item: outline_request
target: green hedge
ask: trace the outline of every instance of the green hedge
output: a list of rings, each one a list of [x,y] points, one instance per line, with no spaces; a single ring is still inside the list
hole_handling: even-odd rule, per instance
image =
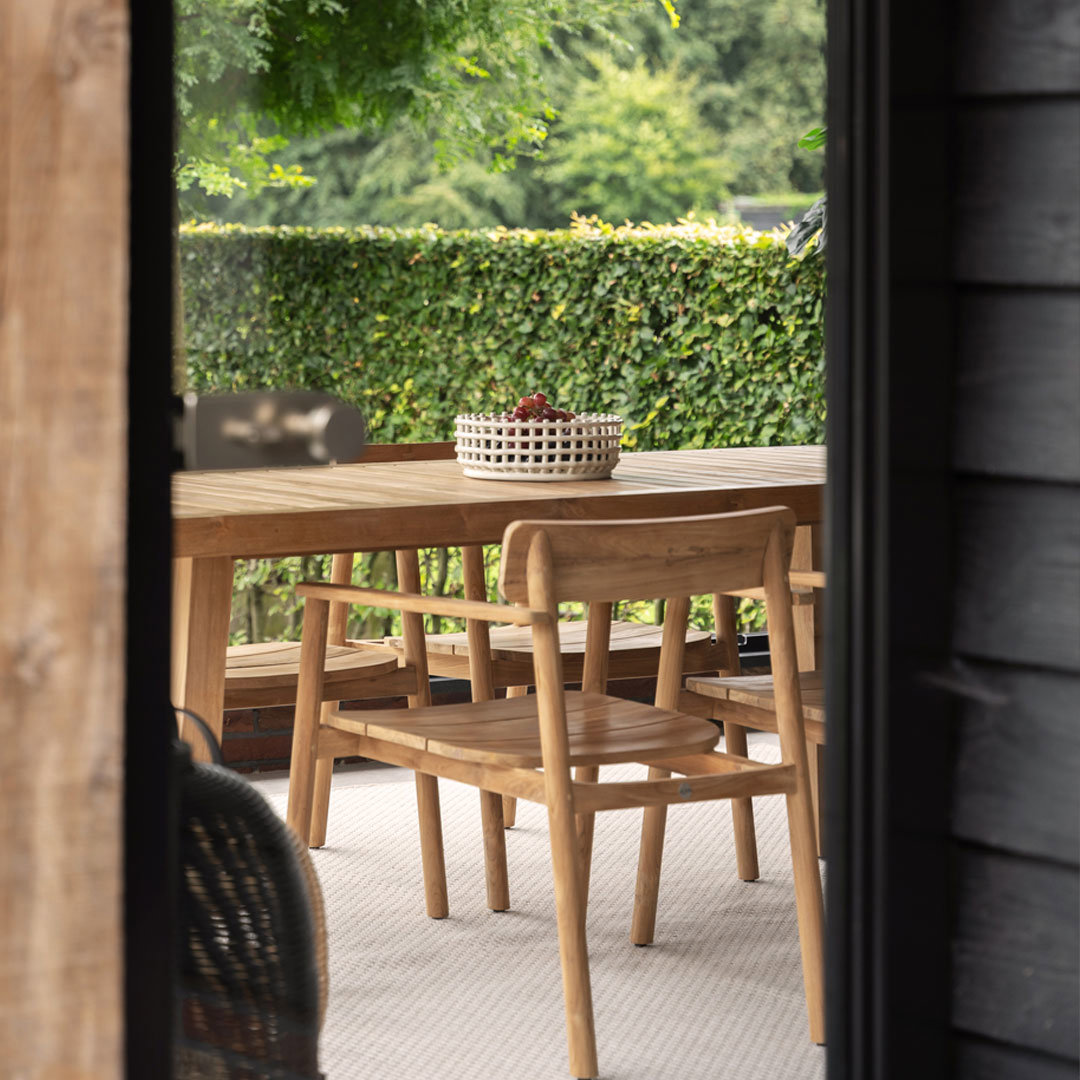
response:
[[[824,418],[822,311],[823,276],[819,260],[791,260],[780,237],[739,228],[692,224],[634,229],[581,224],[566,231],[445,232],[438,230],[245,228],[237,226],[185,226],[180,243],[191,385],[202,390],[270,386],[326,389],[364,409],[372,438],[383,442],[450,438],[455,413],[511,408],[521,394],[542,389],[561,407],[580,411],[616,411],[627,420],[625,445],[639,449],[822,442]]]
[[[328,390],[363,409],[372,441],[422,441],[452,438],[452,419],[458,412],[506,410],[524,393],[543,389],[560,407],[579,411],[615,411],[626,419],[625,446],[641,449],[824,442],[823,274],[820,260],[791,260],[779,235],[701,224],[634,228],[579,222],[571,230],[446,232],[439,230],[257,228],[201,225],[182,229],[181,258],[190,384],[200,390],[301,387]],[[292,588],[297,576],[319,576],[327,567],[300,559],[237,565],[234,641],[295,635],[297,628]],[[425,553],[428,587],[461,595],[460,563]],[[393,577],[388,560],[366,558],[356,573],[378,584]],[[365,636],[390,631],[390,621],[371,614],[350,629]],[[651,605],[627,614],[650,619]],[[747,621],[760,622],[760,612],[746,611]],[[707,622],[707,604],[694,613]]]

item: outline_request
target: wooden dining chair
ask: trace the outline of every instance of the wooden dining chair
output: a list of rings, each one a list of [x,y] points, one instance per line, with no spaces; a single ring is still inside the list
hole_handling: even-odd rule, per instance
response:
[[[599,811],[647,807],[632,934],[636,943],[653,939],[665,810],[669,804],[779,793],[786,796],[811,1039],[823,1041],[822,903],[809,800],[805,744],[790,608],[778,615],[772,631],[782,762],[772,766],[713,750],[719,735],[714,724],[677,712],[690,596],[741,585],[764,586],[770,602],[786,597],[794,515],[784,507],[724,515],[624,522],[516,522],[504,533],[500,588],[507,605],[325,584],[306,584],[297,590],[306,598],[298,707],[286,819],[302,838],[310,834],[316,762],[336,754],[356,754],[479,787],[495,795],[510,795],[543,804],[548,812],[571,1074],[584,1079],[598,1076],[585,923],[585,871],[578,825]],[[406,711],[324,710],[324,656],[331,604],[343,601],[403,611],[406,661],[418,677],[413,707]],[[605,621],[595,616],[619,600],[651,599],[670,596],[654,706],[565,687],[557,605],[570,600],[596,604],[584,665],[590,675],[603,669],[609,655]],[[431,707],[423,613],[467,618],[472,628],[494,621],[531,629],[537,693],[531,696]],[[438,814],[422,817],[422,858],[427,892],[445,889]],[[571,767],[593,768],[620,761],[649,763],[649,780],[607,783],[572,778]],[[473,684],[490,691],[491,679],[476,648],[470,655]]]
[[[604,693],[607,680],[646,678],[656,674],[663,637],[663,625],[610,619],[610,610],[602,606],[600,616],[607,625],[608,651],[605,684],[596,688]],[[489,651],[492,687],[505,689],[508,697],[525,696],[535,683],[533,642],[528,628],[508,626],[491,629],[483,647]],[[737,663],[737,642],[718,642],[710,631],[686,628],[683,658],[683,673],[707,673],[730,668]],[[428,668],[432,675],[470,679],[470,655],[476,634],[468,631],[427,636]],[[585,656],[590,632],[588,618],[560,623],[560,648],[563,660],[563,675],[568,683],[584,683],[586,673]],[[485,600],[487,595],[481,546],[462,547],[466,599]],[[516,817],[516,799],[510,796],[503,799],[504,826],[512,828]],[[386,638],[384,643],[404,655],[404,641],[400,636]],[[735,650],[734,657],[727,652],[730,647]]]

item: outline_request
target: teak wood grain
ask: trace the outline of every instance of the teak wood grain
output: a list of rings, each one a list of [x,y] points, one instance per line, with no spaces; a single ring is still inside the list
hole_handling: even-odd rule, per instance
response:
[[[549,483],[497,482],[465,478],[455,461],[357,464],[314,468],[178,474],[173,483],[174,555],[239,558],[498,542],[507,524],[521,518],[603,519],[717,513],[782,504],[794,510],[799,521],[819,520],[826,465],[823,446],[676,451],[624,454],[610,480]]]
[[[127,496],[129,71],[128,5],[117,0],[41,0],[0,5],[0,465],[0,557],[7,572],[0,637],[0,849],[0,1072],[5,1076],[111,1080],[124,1074],[123,812],[126,500]]]
[[[333,712],[326,722],[343,730],[461,760],[526,768],[540,767],[542,762],[534,695],[434,707],[428,714],[422,710],[369,710],[361,712]],[[571,765],[594,765],[637,761],[654,756],[694,754],[711,749],[717,738],[716,728],[673,711],[662,711],[642,703],[600,695],[568,692],[566,696],[566,721]]]
[[[654,656],[661,643],[662,628],[654,625],[616,621],[610,624],[609,652],[628,654],[625,659],[638,659],[646,654]],[[496,627],[490,633],[491,656],[493,660],[513,660],[519,658],[522,652],[531,652],[531,632],[527,629]],[[575,622],[560,622],[560,645],[564,656],[579,655],[584,658],[589,626],[587,619]],[[449,633],[430,636],[428,644],[429,654],[469,656],[468,634],[464,633]],[[711,642],[710,631],[688,631],[687,643]],[[400,642],[400,638],[388,638],[387,642],[396,645]]]
[[[528,564],[524,555],[532,535],[545,535],[550,545],[558,590],[555,601],[578,600],[609,602],[616,599],[638,600],[655,599],[662,580],[666,594],[678,597],[723,592],[739,586],[760,587],[762,583],[761,550],[773,524],[769,516],[753,512],[731,513],[725,517],[725,545],[713,543],[714,518],[696,515],[658,520],[642,519],[614,523],[518,521],[507,530],[499,579],[500,591],[512,602],[525,603],[528,596]],[[696,557],[678,559],[662,544],[675,527]]]
[[[594,686],[595,692],[605,692],[608,679],[651,677],[655,672],[662,641],[662,626],[609,621],[601,623],[608,632],[610,647],[605,657],[603,685]],[[479,668],[489,672],[493,687],[504,687],[517,693],[526,692],[534,680],[531,632],[525,627],[492,627],[485,642],[489,655]],[[471,646],[469,633],[437,634],[428,638],[429,664],[433,675],[471,679],[470,654]],[[590,628],[601,625],[590,620],[560,623],[560,646],[562,651],[564,677],[569,682],[586,682],[587,645]],[[713,644],[711,632],[688,630],[684,655],[684,673],[712,672],[725,666],[729,657],[727,647]],[[390,636],[377,645],[401,652],[401,638]]]
[[[763,676],[742,676],[730,678],[716,677],[692,677],[687,680],[686,687],[688,691],[719,700],[743,704],[754,708],[775,711],[775,689],[771,675]],[[804,718],[823,725],[825,721],[825,692],[823,672],[800,672],[800,681]],[[765,730],[775,730],[775,726],[771,726]]]

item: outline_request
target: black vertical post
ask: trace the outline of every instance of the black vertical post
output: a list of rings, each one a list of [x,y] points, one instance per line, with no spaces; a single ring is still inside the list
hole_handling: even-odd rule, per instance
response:
[[[165,1080],[172,1075],[175,875],[176,851],[170,742],[174,729],[169,702],[170,567],[171,364],[172,46],[172,7],[170,3],[131,3],[130,149],[129,456],[127,531],[125,829],[125,1008],[126,1074],[131,1080]]]
[[[948,468],[953,306],[949,278],[950,122],[950,5],[925,0],[899,5],[883,0],[831,0],[829,15],[828,273],[829,523],[828,679],[830,738],[828,760],[828,1031],[830,1080],[931,1079],[948,1075],[949,979],[949,872],[947,832],[950,762],[948,701],[930,686],[948,658],[948,619],[928,616],[927,599],[949,596],[951,533]]]

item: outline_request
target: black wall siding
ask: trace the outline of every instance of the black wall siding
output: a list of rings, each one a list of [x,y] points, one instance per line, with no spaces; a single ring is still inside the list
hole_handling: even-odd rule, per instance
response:
[[[1080,106],[1080,100],[1016,101],[1003,102],[967,100],[956,116],[957,166],[955,203],[955,273],[958,281],[1002,284],[1080,286]]]
[[[1080,988],[1076,976],[1076,958],[1080,945],[1077,928],[1080,892],[1075,868],[960,845],[954,858],[957,876],[957,928],[953,952],[953,1018],[956,1029],[1068,1059],[1076,1056],[1076,1017],[1080,1007]]]
[[[975,95],[1080,93],[1080,9],[1073,0],[961,0],[958,6],[955,84],[958,93]]]
[[[1009,1045],[967,1036],[958,1035],[953,1046],[953,1074],[959,1077],[973,1077],[979,1080],[1076,1080],[1077,1071],[1074,1063],[1054,1057],[1043,1057],[1031,1051],[1020,1050]]]
[[[1080,359],[1074,349],[1080,337],[1080,296],[1071,291],[1014,291],[981,287],[962,290],[957,303],[958,324],[956,390],[964,405],[956,413],[952,463],[957,470],[1001,477],[1038,479],[1080,484]]]
[[[1080,5],[1073,0],[958,0],[955,42],[952,278],[955,285],[952,449],[955,582],[952,599],[952,684],[959,702],[953,731],[955,757],[950,828],[953,838],[952,1008],[954,1074],[975,1080],[1059,1080],[1077,1076],[1080,1050],[1080,636]]]
[[[1075,867],[1080,860],[1080,722],[1076,719],[1080,703],[1080,676],[1021,669],[1013,666],[960,661],[952,673],[966,692],[958,711],[956,734],[956,765],[952,812],[953,837],[994,848]]]
[[[1080,671],[1080,485],[961,478],[956,485],[956,581],[954,603],[954,648],[964,655],[1075,672]]]

